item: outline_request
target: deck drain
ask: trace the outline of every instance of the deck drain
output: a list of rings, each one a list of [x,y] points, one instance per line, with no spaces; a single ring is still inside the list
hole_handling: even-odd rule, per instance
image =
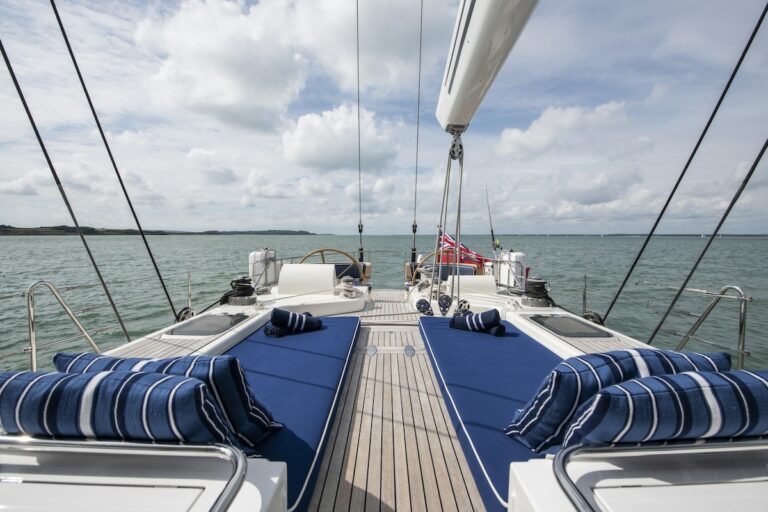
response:
[[[413,357],[415,354],[415,348],[411,345],[406,345],[404,349],[404,352],[407,357]]]
[[[378,351],[376,346],[372,345],[368,345],[366,349],[366,352],[368,356],[372,356],[376,355]]]

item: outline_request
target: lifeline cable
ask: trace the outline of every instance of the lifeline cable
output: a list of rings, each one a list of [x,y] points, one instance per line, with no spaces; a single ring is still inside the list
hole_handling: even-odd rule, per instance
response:
[[[702,132],[666,201],[641,247],[624,279],[603,316],[603,321],[607,320],[608,316],[629,279],[657,228],[679,186],[711,125],[741,66],[762,24],[768,10],[768,3],[766,3],[761,15],[732,72]]]
[[[135,210],[120,173],[96,111],[85,83],[73,51],[54,0],[49,0],[60,29],[62,35],[76,72],[99,132],[123,193],[125,197],[138,230],[171,309],[175,320],[177,317],[177,313],[167,288],[157,264]]]
[[[100,271],[81,229],[61,182],[46,148],[25,98],[1,39],[0,40],[0,50],[16,90],[46,161],[62,198],[75,226],[77,232],[83,244],[87,254],[114,313],[127,340],[130,342],[131,338],[124,324],[120,314]]]
[[[674,307],[712,243],[716,237],[725,221],[746,187],[760,162],[768,146],[768,138],[767,138],[744,179],[736,192],[717,225],[687,276],[675,295],[661,319],[648,340],[648,344],[651,343]]]

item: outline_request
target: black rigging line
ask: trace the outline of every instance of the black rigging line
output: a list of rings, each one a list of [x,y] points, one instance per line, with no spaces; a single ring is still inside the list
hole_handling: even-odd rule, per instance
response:
[[[418,68],[417,103],[416,132],[416,145],[414,183],[414,208],[412,228],[412,240],[411,263],[416,263],[416,244],[417,222],[417,200],[418,178],[419,146],[420,122],[420,109],[421,87],[422,59],[422,45],[423,23],[423,0],[421,0],[420,5],[419,51]]]
[[[360,110],[360,60],[359,56],[360,52],[359,33],[359,0],[356,0],[356,46],[357,78],[357,135],[358,157],[358,200],[359,220],[358,224],[359,240],[359,260],[361,263],[364,259],[363,239],[362,236],[363,232],[362,213],[362,194],[361,161],[361,133]]]
[[[63,200],[75,226],[77,232],[83,244],[87,254],[110,304],[110,305],[127,340],[130,342],[131,338],[118,311],[117,307],[111,295],[85,238],[50,157],[45,146],[12,66],[1,39],[0,40],[0,50],[16,90],[49,168]]]
[[[746,187],[760,162],[768,146],[768,137],[765,142],[740,186],[734,195],[731,201],[698,257],[683,283],[682,283],[661,319],[648,340],[649,345],[651,343],[674,307],[710,246],[715,239],[725,221]]]
[[[487,186],[487,181],[485,184],[485,191],[487,206],[489,221],[490,228],[490,232],[492,240],[491,248],[494,255],[496,255],[496,251],[497,247],[496,240],[492,223],[492,219],[489,198]]]
[[[175,319],[177,317],[177,313],[167,288],[146,237],[115,161],[112,151],[104,132],[78,64],[54,0],[49,0],[57,21],[62,35],[87,101],[115,173],[132,215],[150,259],[162,287]]]
[[[603,316],[604,321],[607,319],[619,296],[623,290],[657,228],[669,205],[695,156],[736,76],[762,24],[768,10],[768,4],[767,2],[752,32],[750,37],[739,58],[718,100],[716,105],[709,118],[675,184],[667,198],[652,227],[641,247],[623,281],[612,300],[606,312]]]

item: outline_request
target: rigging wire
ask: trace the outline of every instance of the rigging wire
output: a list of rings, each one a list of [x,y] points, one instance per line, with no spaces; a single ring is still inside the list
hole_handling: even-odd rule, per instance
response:
[[[361,161],[361,132],[360,93],[360,49],[359,26],[359,0],[355,1],[356,12],[356,55],[357,87],[357,135],[358,157],[358,203],[359,219],[358,223],[359,241],[359,262],[364,261],[364,254],[362,232],[363,234],[362,211],[362,194]]]
[[[102,140],[119,183],[143,242],[175,319],[177,318],[177,312],[148,242],[120,173],[91,98],[75,56],[66,32],[54,0],[49,0],[71,59]]]
[[[458,160],[459,166],[458,189],[457,209],[456,228],[456,236],[454,250],[454,274],[452,278],[451,295],[453,297],[454,285],[455,283],[456,292],[455,296],[457,307],[460,301],[461,264],[460,266],[462,244],[461,243],[461,217],[463,178],[464,170],[463,149],[459,154]],[[458,143],[461,143],[460,138]]]
[[[496,240],[493,227],[489,198],[487,185],[487,181],[485,184],[485,191],[487,207],[489,221],[490,227],[490,233],[492,240],[491,249],[495,257],[497,254],[497,247],[500,247],[500,244],[497,244],[497,240]]]
[[[648,344],[651,343],[674,307],[703,258],[707,252],[710,246],[715,239],[725,221],[746,187],[760,162],[768,146],[768,139],[767,137],[760,151],[754,161],[749,171],[742,181],[742,182],[722,216],[715,229],[710,236],[705,246],[700,253],[696,261],[683,282],[677,291],[673,299],[667,308],[664,314],[648,340]]]
[[[438,228],[435,243],[434,260],[431,277],[429,296],[429,301],[433,300],[434,296],[434,285],[438,283],[438,296],[440,292],[440,285],[442,277],[443,255],[444,254],[442,237],[444,232],[443,229],[446,224],[449,194],[450,190],[450,181],[452,161],[451,155],[449,150],[448,160],[445,173],[444,186],[441,204],[441,210],[437,228]],[[437,275],[435,275],[435,269],[437,269]]]
[[[75,215],[56,170],[46,148],[17,78],[3,44],[0,38],[0,53],[2,53],[3,59],[8,70],[18,95],[40,147],[54,180],[86,251],[88,257],[95,271],[112,309],[115,314],[121,329],[128,342],[132,341],[120,314],[97,264]]]
[[[421,0],[420,5],[419,32],[419,47],[418,70],[417,103],[416,130],[416,144],[415,161],[414,184],[414,201],[412,231],[412,240],[411,263],[416,263],[416,244],[417,222],[417,200],[418,178],[419,148],[420,122],[421,75],[422,71],[423,11],[423,0]]]
[[[603,317],[604,321],[607,319],[619,296],[625,287],[629,279],[657,228],[669,205],[679,186],[688,170],[690,165],[709,129],[741,66],[764,20],[768,11],[768,4],[767,2],[754,28],[713,110],[690,155],[687,160],[675,184],[669,194],[650,231],[646,237],[639,251],[612,300]]]

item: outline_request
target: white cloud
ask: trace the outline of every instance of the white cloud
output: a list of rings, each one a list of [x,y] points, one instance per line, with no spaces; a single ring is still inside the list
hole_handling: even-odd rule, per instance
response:
[[[308,0],[132,2],[71,0],[59,6],[95,104],[142,222],[149,229],[233,229],[253,227],[254,217],[241,215],[241,202],[259,206],[259,226],[355,233],[357,198],[356,85],[354,2],[347,0]],[[581,2],[541,2],[465,137],[466,171],[463,218],[466,232],[486,232],[484,181],[488,181],[497,232],[639,232],[647,230],[691,149],[761,7],[748,0],[736,0],[725,9],[717,3],[651,1],[627,10],[626,5],[588,0]],[[365,233],[408,233],[411,224],[419,3],[408,0],[371,0],[360,3],[363,195]],[[127,227],[133,225],[46,1],[7,0],[0,2],[0,32],[81,223],[88,225]],[[760,33],[728,98],[683,183],[663,229],[702,232],[711,227],[760,147],[768,106],[763,98],[768,77],[768,36]],[[69,222],[9,78],[0,79],[0,224],[45,225]],[[456,0],[425,0],[418,220],[420,234],[432,231],[436,222],[449,137],[436,126],[433,114],[455,16]],[[746,232],[765,232],[768,179],[759,168],[727,226]]]
[[[187,155],[188,158],[201,160],[208,163],[216,156],[216,152],[205,148],[194,147],[190,149]]]
[[[241,2],[219,2],[211,0],[185,0],[174,14],[166,19],[143,21],[136,31],[136,40],[163,57],[162,65],[148,82],[153,99],[162,107],[180,107],[211,116],[226,123],[261,129],[270,129],[278,124],[291,102],[295,100],[305,84],[307,61],[291,46],[291,30],[285,31],[285,6],[275,0],[269,0],[247,7]]]
[[[21,177],[10,181],[0,182],[0,194],[12,195],[31,196],[39,195],[38,189],[24,177]]]
[[[211,184],[216,185],[229,185],[237,182],[238,178],[236,174],[232,169],[226,168],[219,169],[214,169],[205,171],[206,181]]]
[[[534,158],[543,154],[557,145],[569,144],[586,130],[616,125],[625,120],[624,102],[611,101],[591,109],[580,107],[561,108],[557,107],[549,107],[525,130],[514,128],[507,128],[503,130],[496,148],[497,154],[515,159]]]
[[[360,22],[360,77],[362,90],[374,89],[378,94],[402,90],[415,91],[418,67],[419,2],[411,0],[390,0],[381,2],[360,2],[359,10]],[[355,3],[347,0],[304,0],[295,3],[295,36],[299,43],[319,61],[323,69],[343,91],[356,92],[357,82],[355,16]],[[424,5],[423,30],[423,66],[426,70],[441,73],[455,18],[455,2],[448,0],[425,0]]]
[[[657,83],[653,85],[653,86],[648,96],[648,101],[653,102],[657,102],[661,100],[668,95],[671,89],[671,85],[664,83]]]
[[[317,198],[333,193],[334,188],[330,180],[321,180],[302,177],[297,179],[285,178],[277,178],[265,172],[254,171],[249,174],[245,187],[245,191],[241,197],[241,204],[245,206],[258,206],[261,199]],[[302,201],[302,205],[307,205],[306,201]]]
[[[626,196],[632,187],[642,182],[642,176],[638,168],[627,168],[608,171],[596,171],[592,170],[572,172],[574,173],[559,172],[554,175],[553,189],[563,198],[584,205],[590,205],[606,203],[620,199]]]
[[[332,110],[325,111],[320,114],[307,114],[300,117],[293,128],[285,131],[282,137],[284,158],[288,161],[323,171],[343,169],[357,169],[358,158],[357,147],[357,108],[348,104],[343,104]],[[365,171],[381,169],[393,159],[396,153],[391,128],[387,122],[377,122],[374,113],[361,107],[360,116],[360,130],[362,153],[362,167]]]

